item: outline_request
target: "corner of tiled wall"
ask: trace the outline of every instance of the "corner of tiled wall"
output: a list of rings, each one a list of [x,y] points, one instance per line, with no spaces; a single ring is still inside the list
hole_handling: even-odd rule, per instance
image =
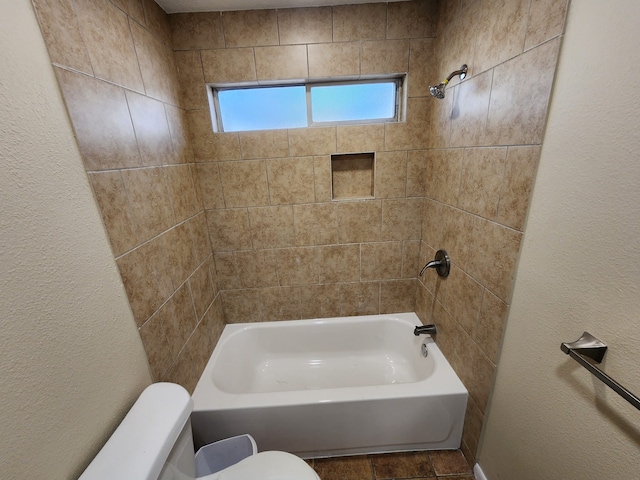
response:
[[[473,464],[496,366],[527,214],[529,200],[538,161],[550,95],[567,8],[567,0],[458,0],[441,2],[435,42],[437,77],[443,78],[466,62],[470,71],[462,82],[456,76],[447,87],[445,99],[432,101],[423,224],[420,255],[421,264],[432,259],[437,249],[446,249],[452,260],[451,275],[441,280],[432,272],[421,278],[416,299],[416,310],[422,320],[439,324],[438,343],[470,393],[463,437],[463,450],[468,460]]]
[[[32,0],[67,107],[86,168],[140,333],[154,379],[174,381],[192,391],[224,323],[202,197],[188,131],[187,116],[183,107],[167,14],[152,0],[62,0],[55,2]]]

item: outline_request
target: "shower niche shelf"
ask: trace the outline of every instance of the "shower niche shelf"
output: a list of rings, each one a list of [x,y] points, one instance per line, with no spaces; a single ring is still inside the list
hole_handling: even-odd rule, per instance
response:
[[[374,197],[375,171],[375,155],[373,151],[368,153],[340,154],[335,154],[331,155],[331,172],[332,200],[370,199]]]

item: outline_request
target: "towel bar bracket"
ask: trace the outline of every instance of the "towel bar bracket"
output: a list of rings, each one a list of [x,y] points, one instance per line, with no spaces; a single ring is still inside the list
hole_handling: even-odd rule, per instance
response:
[[[598,339],[587,332],[584,332],[582,336],[576,341],[567,343],[567,342],[561,344],[561,349],[564,353],[569,354],[570,350],[573,350],[592,359],[597,363],[601,363],[607,350],[607,345],[602,342]]]
[[[563,342],[561,345],[561,350],[575,360],[582,366],[621,396],[637,409],[640,410],[640,397],[635,395],[593,364],[592,362],[601,363],[607,350],[607,345],[587,332],[584,332],[582,336],[574,342]],[[592,361],[586,360],[585,356],[593,360]]]

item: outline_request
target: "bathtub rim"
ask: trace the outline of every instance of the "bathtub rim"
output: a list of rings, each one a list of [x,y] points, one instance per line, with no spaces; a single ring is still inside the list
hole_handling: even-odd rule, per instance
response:
[[[346,387],[278,392],[252,393],[229,393],[219,389],[213,381],[213,368],[222,348],[228,339],[248,329],[285,328],[289,326],[309,324],[338,324],[339,322],[362,323],[383,318],[407,324],[407,335],[413,335],[413,327],[422,323],[414,312],[401,313],[278,321],[231,324],[227,324],[202,374],[192,395],[194,403],[194,411],[223,410],[234,410],[242,408],[291,406],[325,403],[345,403],[376,399],[388,399],[400,397],[417,397],[468,394],[467,390],[433,339],[429,335],[412,338],[412,343],[418,351],[422,343],[427,343],[430,355],[436,363],[433,375],[421,381],[401,384]],[[425,392],[424,387],[429,386],[429,391]]]

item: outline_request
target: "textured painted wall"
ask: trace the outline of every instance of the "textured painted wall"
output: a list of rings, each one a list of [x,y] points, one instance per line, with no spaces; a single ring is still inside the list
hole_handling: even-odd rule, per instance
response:
[[[0,56],[5,67],[0,70],[0,130],[2,134],[0,157],[4,172],[0,176],[0,230],[1,234],[0,259],[0,403],[0,477],[4,479],[45,478],[75,478],[89,462],[134,400],[151,379],[145,355],[81,160],[31,4],[28,0],[3,0],[0,4]]]
[[[637,480],[640,467],[640,413],[558,349],[561,342],[576,340],[585,329],[610,346],[601,368],[636,394],[640,393],[640,339],[638,329],[640,314],[640,215],[640,166],[638,162],[640,115],[640,32],[637,27],[640,5],[631,1],[608,3],[593,1],[571,3],[542,152],[495,386],[478,460],[489,480],[572,478]]]

